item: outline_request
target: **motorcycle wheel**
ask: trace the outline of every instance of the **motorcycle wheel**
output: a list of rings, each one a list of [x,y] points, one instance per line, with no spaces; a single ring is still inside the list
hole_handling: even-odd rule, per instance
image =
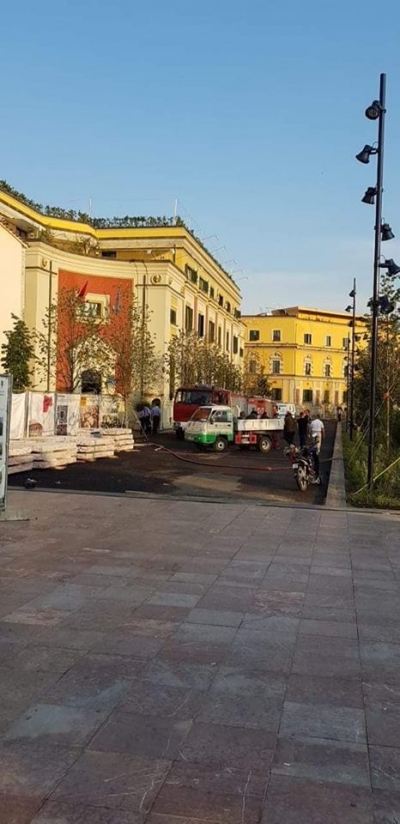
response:
[[[296,483],[298,487],[301,492],[306,492],[306,491],[308,487],[308,483],[306,473],[306,471],[304,467],[300,467],[297,471],[296,478]]]

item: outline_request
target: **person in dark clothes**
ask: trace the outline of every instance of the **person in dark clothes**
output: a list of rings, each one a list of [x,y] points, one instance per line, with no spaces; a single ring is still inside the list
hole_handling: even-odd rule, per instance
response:
[[[308,431],[309,418],[307,414],[302,410],[297,422],[299,437],[300,447],[302,448],[306,445],[307,441]]]
[[[283,434],[285,439],[289,446],[293,446],[294,439],[296,432],[296,422],[292,415],[292,414],[289,410],[285,416],[284,423],[284,427]]]

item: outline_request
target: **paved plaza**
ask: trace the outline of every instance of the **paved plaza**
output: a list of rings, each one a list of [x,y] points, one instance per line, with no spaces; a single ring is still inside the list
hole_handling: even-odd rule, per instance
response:
[[[373,513],[171,501],[161,499],[12,491],[9,505],[30,511],[31,521],[0,523],[0,824],[265,824],[400,824],[400,515]]]

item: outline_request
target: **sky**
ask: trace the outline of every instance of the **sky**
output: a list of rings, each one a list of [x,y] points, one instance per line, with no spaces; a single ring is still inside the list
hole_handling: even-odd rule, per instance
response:
[[[387,104],[383,211],[397,238],[383,246],[384,255],[400,262],[400,97],[400,0],[389,0],[381,7],[371,0],[286,0],[276,3],[269,0],[203,0],[197,3],[180,0],[112,0],[74,0],[57,4],[48,0],[20,0],[17,7],[8,2],[2,10],[0,176],[35,201],[87,211],[90,203],[93,216],[173,214],[176,199],[179,212],[237,280],[243,295],[243,311],[250,314],[296,304],[341,310],[346,307],[354,276],[357,280],[358,306],[362,312],[372,292],[374,208],[360,202],[365,190],[376,183],[376,159],[367,166],[356,163],[355,153],[376,139],[377,125],[363,117],[365,108],[379,94],[379,72],[387,72]]]

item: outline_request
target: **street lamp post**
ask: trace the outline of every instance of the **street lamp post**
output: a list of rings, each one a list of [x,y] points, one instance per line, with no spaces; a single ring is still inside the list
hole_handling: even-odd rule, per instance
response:
[[[386,74],[380,74],[380,82],[378,128],[376,201],[375,220],[375,232],[373,278],[372,319],[371,342],[371,370],[370,393],[369,428],[368,457],[368,468],[367,481],[371,491],[373,485],[375,437],[376,391],[377,363],[378,328],[379,294],[379,270],[381,251],[382,229],[382,205],[383,183],[384,141],[386,91]]]
[[[348,325],[352,327],[351,344],[351,351],[350,348],[350,338],[348,339],[349,343],[348,371],[349,379],[348,389],[350,394],[348,395],[349,405],[349,413],[348,432],[351,441],[353,439],[354,427],[354,385],[355,363],[355,344],[356,340],[355,329],[356,307],[356,278],[353,281],[353,287],[349,295],[352,299],[352,304],[345,309],[347,311],[352,313],[352,319]]]
[[[372,104],[366,109],[365,114],[369,120],[378,120],[378,139],[376,147],[366,144],[360,153],[355,157],[363,164],[369,163],[371,155],[377,155],[377,178],[376,187],[369,187],[362,199],[364,203],[375,204],[375,234],[373,268],[373,295],[371,301],[372,318],[371,341],[371,359],[368,455],[368,466],[367,481],[370,491],[373,487],[375,439],[376,392],[377,370],[378,329],[379,297],[379,275],[381,251],[381,242],[392,239],[394,235],[389,225],[382,222],[383,169],[384,153],[384,138],[386,107],[386,74],[381,73],[380,82],[379,100],[374,100]]]

